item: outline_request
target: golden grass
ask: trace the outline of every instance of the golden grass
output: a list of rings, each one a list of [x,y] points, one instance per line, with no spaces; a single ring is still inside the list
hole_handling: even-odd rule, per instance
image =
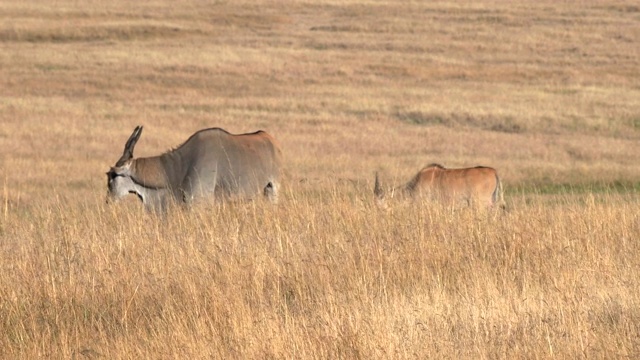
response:
[[[640,74],[638,6],[630,1],[571,3],[485,0],[468,5],[451,2],[320,1],[176,3],[160,0],[137,3],[117,2],[0,2],[0,207],[0,357],[7,358],[620,358],[640,355],[639,282]],[[105,171],[119,158],[125,141],[137,124],[146,126],[135,156],[152,156],[177,145],[199,128],[218,126],[237,133],[265,129],[281,141],[286,165],[281,203],[274,207],[261,201],[173,211],[160,217],[144,213],[136,198],[108,208],[104,203]],[[497,168],[507,191],[508,212],[498,213],[397,203],[384,210],[376,208],[372,193],[374,171],[380,171],[386,186],[401,184],[431,161],[450,167],[484,165]]]
[[[559,205],[528,205],[501,215],[463,210],[454,212],[424,207],[400,206],[380,212],[368,200],[341,194],[337,190],[325,200],[308,193],[274,207],[261,202],[173,212],[171,218],[155,217],[129,208],[71,201],[19,215],[10,212],[3,221],[2,334],[1,343],[4,357],[70,357],[84,351],[93,351],[107,358],[134,357],[302,358],[549,357],[633,357],[637,353],[638,305],[638,200],[616,197],[573,199]]]

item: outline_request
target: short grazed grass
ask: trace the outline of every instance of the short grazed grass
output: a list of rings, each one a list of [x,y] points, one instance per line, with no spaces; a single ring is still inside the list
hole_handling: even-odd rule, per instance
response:
[[[44,2],[0,2],[0,317],[0,358],[240,358],[253,359],[276,358],[636,358],[640,353],[639,277],[640,191],[640,78],[638,6],[631,1],[572,3],[484,0],[476,3],[355,1],[213,2]],[[105,205],[106,171],[117,160],[131,131],[138,124],[146,126],[134,155],[152,156],[178,145],[199,128],[222,127],[236,133],[265,129],[281,141],[284,157],[281,202],[275,206],[262,201],[179,208],[160,216],[145,213],[135,197],[114,206]],[[505,188],[506,211],[488,211],[392,201],[386,209],[377,208],[372,192],[376,170],[387,187],[403,184],[423,166],[435,162],[451,167],[488,165],[497,168]]]

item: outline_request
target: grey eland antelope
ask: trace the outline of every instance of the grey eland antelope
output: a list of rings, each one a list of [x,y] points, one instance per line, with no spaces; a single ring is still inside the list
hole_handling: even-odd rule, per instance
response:
[[[114,201],[132,193],[138,195],[147,210],[164,210],[170,201],[189,203],[206,198],[219,200],[233,198],[252,198],[260,193],[273,202],[277,202],[281,159],[281,152],[278,142],[270,135],[263,131],[246,134],[234,135],[220,128],[211,128],[198,131],[180,146],[157,156],[138,158],[133,158],[134,148],[141,134],[143,127],[137,126],[125,145],[123,154],[114,166],[107,172],[108,180],[108,194],[107,201]]]

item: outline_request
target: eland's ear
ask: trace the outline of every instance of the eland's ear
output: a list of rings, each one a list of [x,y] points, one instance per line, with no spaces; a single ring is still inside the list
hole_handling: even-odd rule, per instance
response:
[[[124,148],[123,154],[116,164],[116,167],[120,167],[133,158],[133,152],[136,144],[141,135],[143,127],[141,126],[137,126],[130,137],[127,141]]]
[[[117,165],[113,167],[110,168],[109,172],[106,173],[108,174],[112,174],[118,176],[126,176],[130,175],[130,168],[132,163],[131,158],[130,160],[124,161],[121,165]]]

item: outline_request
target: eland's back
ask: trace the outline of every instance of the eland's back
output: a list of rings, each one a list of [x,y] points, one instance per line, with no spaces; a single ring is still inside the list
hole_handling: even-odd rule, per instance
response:
[[[222,129],[213,128],[199,131],[180,147],[173,151],[173,155],[187,160],[188,165],[181,186],[196,198],[213,192],[217,197],[251,197],[261,192],[269,193],[268,187],[276,187],[280,172],[281,160],[281,150],[276,140],[266,132],[260,131],[254,133],[234,135]]]

